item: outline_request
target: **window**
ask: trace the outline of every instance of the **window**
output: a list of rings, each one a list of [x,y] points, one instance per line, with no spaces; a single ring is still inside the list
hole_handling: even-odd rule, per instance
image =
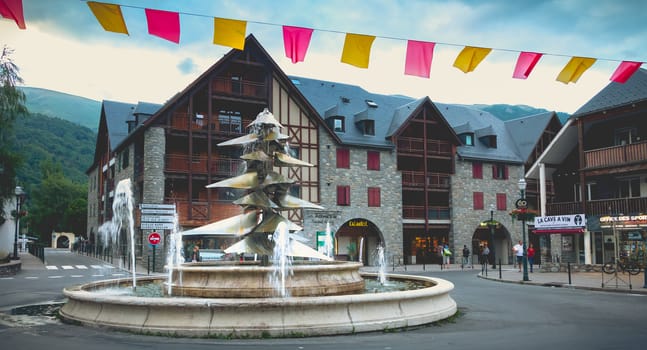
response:
[[[362,122],[363,128],[363,133],[364,135],[373,136],[375,135],[375,124],[374,120],[365,120]]]
[[[503,211],[507,210],[507,197],[505,193],[497,193],[496,196],[496,202],[497,210],[501,210]]]
[[[464,145],[469,146],[474,146],[474,134],[472,133],[467,133],[459,135],[459,137]]]
[[[508,169],[507,165],[503,164],[493,164],[492,167],[492,178],[495,179],[508,179]]]
[[[342,206],[349,206],[350,204],[350,186],[337,186],[337,205]]]
[[[336,151],[336,164],[337,168],[350,168],[350,153],[349,149],[339,148]]]
[[[220,126],[219,131],[235,133],[242,133],[242,118],[240,112],[234,111],[220,111],[219,114],[218,119]]]
[[[478,179],[482,179],[483,177],[483,164],[480,162],[473,162],[472,164],[472,168],[473,178]]]
[[[369,187],[368,190],[368,206],[371,207],[380,207],[381,205],[381,195],[380,188],[378,187]]]
[[[480,210],[484,209],[484,203],[483,196],[483,192],[474,192],[473,195],[473,202],[474,210]]]
[[[125,148],[121,155],[121,168],[124,169],[128,168],[129,164],[129,148]]]
[[[616,130],[615,131],[615,145],[624,145],[634,143],[640,141],[640,137],[638,135],[636,128],[621,128]]]
[[[640,178],[633,178],[631,179],[621,179],[618,184],[618,198],[623,198],[640,197]]]
[[[338,132],[345,132],[344,117],[336,116],[338,117],[334,117],[333,122],[333,131]]]
[[[367,151],[367,170],[380,170],[380,153],[376,151]]]

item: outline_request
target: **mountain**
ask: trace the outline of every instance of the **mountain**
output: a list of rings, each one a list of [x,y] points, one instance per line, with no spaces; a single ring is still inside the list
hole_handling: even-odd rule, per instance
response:
[[[35,87],[19,87],[25,93],[26,99],[26,106],[30,113],[47,115],[47,116],[60,118],[86,127],[93,130],[98,130],[101,102],[78,96]]]
[[[541,108],[537,108],[525,105],[492,104],[492,105],[476,104],[478,105],[472,105],[471,107],[488,112],[502,120],[506,121],[511,119],[515,119],[520,117],[529,116],[546,112],[548,112],[548,110]],[[556,112],[557,116],[563,125],[570,116],[569,114],[562,112]]]

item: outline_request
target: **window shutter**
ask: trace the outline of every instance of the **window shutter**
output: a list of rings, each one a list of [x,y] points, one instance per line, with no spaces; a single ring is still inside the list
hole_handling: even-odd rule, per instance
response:
[[[475,210],[481,210],[484,208],[483,197],[483,193],[481,192],[474,192],[473,195],[473,205]]]
[[[497,210],[507,210],[507,197],[505,193],[497,193],[496,197],[497,205]]]
[[[492,178],[495,179],[497,178],[497,168],[496,164],[493,164],[492,167]]]
[[[478,179],[482,179],[483,177],[483,164],[480,162],[473,162],[472,165],[473,178]]]
[[[504,165],[504,179],[508,179],[508,166],[506,165]]]

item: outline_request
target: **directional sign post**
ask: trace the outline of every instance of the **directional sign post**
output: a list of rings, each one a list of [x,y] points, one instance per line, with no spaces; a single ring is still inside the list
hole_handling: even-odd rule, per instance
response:
[[[153,272],[155,272],[156,256],[156,248],[157,244],[159,244],[161,240],[161,238],[160,234],[156,232],[153,232],[148,235],[148,240],[151,245],[152,245],[153,263]]]

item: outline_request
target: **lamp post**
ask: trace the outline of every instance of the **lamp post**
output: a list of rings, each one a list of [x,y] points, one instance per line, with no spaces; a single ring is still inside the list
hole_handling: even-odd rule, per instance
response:
[[[19,221],[21,216],[20,214],[21,202],[24,196],[24,192],[21,186],[16,186],[15,190],[16,202],[15,219],[15,231],[14,242],[13,259],[15,260],[19,259],[18,254],[18,241]]]
[[[493,205],[490,205],[490,219],[488,223],[490,230],[492,241],[492,248],[491,252],[493,261],[492,265],[493,269],[496,269],[496,263],[495,242],[495,231],[494,229],[496,225],[495,224],[493,219],[494,207]]]
[[[527,202],[525,196],[525,192],[527,184],[524,178],[521,178],[518,183],[519,188],[521,197],[516,204],[517,208],[521,210],[520,216],[522,223],[522,228],[521,235],[522,233],[523,257],[522,259],[523,263],[523,281],[529,281],[528,272],[527,255],[526,230],[525,224],[527,207]]]

